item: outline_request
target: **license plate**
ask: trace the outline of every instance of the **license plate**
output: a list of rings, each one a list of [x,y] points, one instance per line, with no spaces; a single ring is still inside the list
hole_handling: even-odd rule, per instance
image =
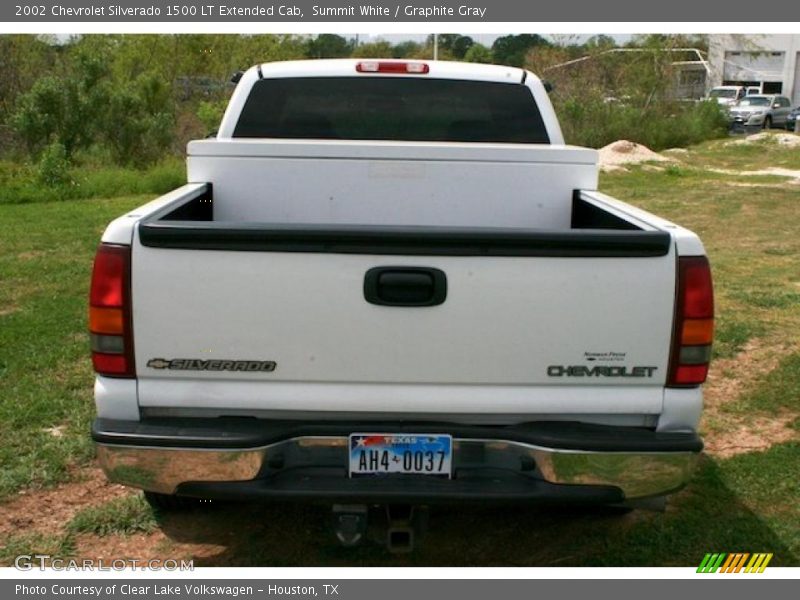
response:
[[[349,435],[349,472],[351,477],[386,474],[414,474],[450,477],[452,469],[452,436],[445,434],[399,434],[358,433]]]

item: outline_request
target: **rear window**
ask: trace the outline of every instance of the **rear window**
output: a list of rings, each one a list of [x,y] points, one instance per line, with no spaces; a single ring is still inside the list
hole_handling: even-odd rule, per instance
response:
[[[246,102],[234,132],[234,138],[298,138],[361,140],[436,141],[522,143],[550,143],[541,115],[529,89],[521,84],[418,78],[360,77],[338,78],[287,78],[263,79],[256,82]]]

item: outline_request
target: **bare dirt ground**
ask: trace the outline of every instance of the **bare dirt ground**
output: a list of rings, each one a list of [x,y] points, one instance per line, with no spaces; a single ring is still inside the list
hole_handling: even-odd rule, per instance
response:
[[[636,164],[644,162],[671,162],[672,159],[652,151],[645,146],[637,143],[626,140],[618,140],[602,148],[598,151],[599,155],[599,167],[605,171],[610,171],[623,168],[626,165]]]
[[[765,132],[756,133],[734,141],[728,142],[728,144],[739,145],[746,145],[761,142],[769,138],[773,138],[775,143],[785,146],[792,147],[800,146],[800,136],[789,133],[777,133]]]
[[[722,458],[727,458],[741,453],[765,450],[776,444],[787,442],[798,437],[798,432],[789,426],[798,416],[787,411],[769,417],[749,415],[725,410],[726,406],[736,402],[749,384],[777,367],[781,357],[791,351],[786,347],[765,346],[757,338],[748,342],[740,353],[730,359],[715,359],[712,363],[709,379],[704,388],[704,412],[703,416],[705,453]]]
[[[9,502],[0,505],[0,538],[18,532],[50,534],[60,530],[81,510],[89,507],[102,505],[110,500],[134,493],[132,490],[123,486],[109,483],[98,467],[77,470],[73,475],[75,480],[51,489],[39,490],[24,490]]]

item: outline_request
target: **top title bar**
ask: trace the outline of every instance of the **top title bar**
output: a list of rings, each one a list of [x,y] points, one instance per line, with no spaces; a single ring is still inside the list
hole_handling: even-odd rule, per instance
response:
[[[96,22],[136,23],[147,22],[263,22],[295,23],[356,22],[434,22],[438,23],[481,22],[704,22],[715,23],[721,20],[721,6],[725,7],[723,20],[731,22],[764,22],[787,16],[770,12],[745,10],[746,0],[726,0],[724,5],[715,0],[672,0],[668,2],[643,2],[639,0],[572,0],[566,3],[547,0],[528,2],[517,0],[389,0],[377,0],[362,3],[337,0],[293,0],[281,3],[257,0],[222,0],[221,4],[212,0],[173,0],[169,2],[153,0],[13,0],[0,6],[0,21],[13,23]]]

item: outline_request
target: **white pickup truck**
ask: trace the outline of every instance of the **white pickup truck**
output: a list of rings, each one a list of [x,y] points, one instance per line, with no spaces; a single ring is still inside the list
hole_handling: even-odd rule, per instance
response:
[[[338,504],[428,504],[439,501],[612,504],[669,494],[685,485],[703,444],[697,432],[713,334],[712,283],[704,248],[693,232],[598,192],[597,152],[566,145],[543,83],[534,74],[517,68],[429,61],[335,60],[261,64],[242,74],[215,138],[188,144],[188,184],[114,220],[105,231],[94,263],[90,315],[97,418],[92,429],[100,463],[110,480],[144,489],[152,503],[165,506],[187,499],[312,499]]]

